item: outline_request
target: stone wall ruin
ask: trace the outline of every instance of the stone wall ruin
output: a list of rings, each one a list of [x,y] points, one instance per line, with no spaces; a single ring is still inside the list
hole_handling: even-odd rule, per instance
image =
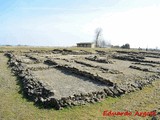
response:
[[[153,64],[154,68],[158,70],[160,61],[145,60],[145,56],[137,57],[139,56],[129,55],[125,53],[121,54],[117,53],[112,56],[113,58],[109,59],[109,62],[106,62],[106,59],[100,60],[101,61],[86,59],[92,54],[84,52],[84,55],[81,51],[79,56],[78,52],[74,52],[65,50],[55,50],[48,53],[38,51],[25,53],[8,52],[4,54],[9,58],[8,64],[11,68],[13,73],[20,78],[20,80],[22,83],[22,89],[28,98],[32,100],[36,103],[39,103],[45,107],[52,107],[59,110],[65,107],[69,107],[91,103],[99,102],[109,96],[111,97],[115,97],[138,90],[141,90],[145,86],[152,83],[156,79],[160,78],[160,73],[157,71],[153,72],[151,71],[146,71],[151,74],[146,74],[144,70],[140,71],[143,73],[142,76],[138,76],[136,77],[131,75],[133,74],[137,75],[138,71],[135,69],[140,69],[140,67],[132,66],[133,62],[139,62],[134,65],[139,65],[139,63],[148,63],[145,65]],[[74,88],[73,91],[71,89],[69,94],[65,94],[61,93],[61,88],[56,88],[54,78],[59,78],[52,70],[57,72],[60,75],[71,76],[66,78],[65,78],[64,82],[66,82],[64,87],[64,91],[68,89]],[[80,81],[83,83],[81,89],[78,88],[78,85],[75,87],[70,86],[71,83],[67,83],[67,81],[73,81],[71,80],[67,80],[71,78],[75,78],[74,82],[80,83]],[[41,75],[37,73],[47,73],[51,72],[51,76],[45,78],[46,75],[40,77]],[[124,62],[124,60],[128,62],[123,68],[117,67],[119,64],[122,65],[121,62]],[[128,71],[135,72],[131,74],[127,73]],[[61,85],[63,88],[63,79]],[[128,69],[126,73],[124,69]],[[106,54],[103,52],[103,57]],[[89,90],[87,85],[91,88]],[[52,82],[55,84],[50,84]],[[91,87],[94,86],[95,88]],[[35,75],[38,74],[38,76]]]

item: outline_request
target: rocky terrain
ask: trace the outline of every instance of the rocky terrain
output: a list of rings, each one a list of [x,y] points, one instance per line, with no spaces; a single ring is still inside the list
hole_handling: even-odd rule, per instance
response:
[[[36,102],[41,104],[46,107],[53,107],[57,109],[61,109],[64,107],[70,107],[78,105],[83,105],[89,103],[93,103],[98,102],[109,96],[112,97],[121,96],[121,95],[143,89],[147,85],[152,84],[152,82],[160,77],[160,64],[159,53],[149,52],[144,52],[140,53],[136,52],[128,52],[118,51],[114,52],[96,51],[95,53],[84,51],[75,51],[64,49],[60,50],[55,48],[54,50],[42,51],[16,52],[11,51],[4,54],[9,58],[8,64],[11,68],[15,75],[19,78],[22,83],[24,92],[28,98]]]

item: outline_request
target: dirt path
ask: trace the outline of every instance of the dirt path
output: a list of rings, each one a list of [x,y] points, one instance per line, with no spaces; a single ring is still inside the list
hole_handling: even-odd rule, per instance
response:
[[[116,119],[121,120],[125,120],[129,119],[138,120],[142,119],[143,120],[147,119],[147,117],[137,117],[133,116],[127,117],[103,117],[102,114],[104,110],[120,111],[129,110],[133,112],[136,110],[139,111],[150,111],[156,109],[160,109],[160,80],[155,81],[154,84],[144,88],[143,90],[139,91],[123,96],[119,98],[108,98],[102,102],[94,104],[90,104],[83,106],[76,107],[59,111],[53,110],[55,109],[48,110],[44,109],[40,109],[31,102],[27,101],[26,98],[23,98],[22,94],[19,93],[20,88],[18,84],[17,86],[17,81],[16,77],[12,75],[9,67],[8,69],[7,62],[8,59],[2,54],[0,54],[0,106],[0,120],[36,120],[34,119],[41,120],[71,120],[75,119],[86,120],[99,120],[103,119],[105,120],[109,119],[113,120]]]

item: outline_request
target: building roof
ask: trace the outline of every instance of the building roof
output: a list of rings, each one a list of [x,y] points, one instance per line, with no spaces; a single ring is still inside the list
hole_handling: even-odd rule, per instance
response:
[[[76,43],[79,44],[95,44],[92,42],[84,42],[82,43]]]

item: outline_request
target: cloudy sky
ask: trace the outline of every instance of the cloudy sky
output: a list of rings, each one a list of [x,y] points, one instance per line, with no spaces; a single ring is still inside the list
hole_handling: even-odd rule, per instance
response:
[[[122,45],[128,42],[133,48],[138,47],[147,48],[160,48],[160,0],[0,0],[0,45],[8,44],[13,45],[17,45],[19,44],[24,45],[47,46],[71,46],[76,45],[77,42],[92,42],[95,37],[95,29],[99,27],[103,29],[103,37],[106,41],[110,41],[114,45]]]

